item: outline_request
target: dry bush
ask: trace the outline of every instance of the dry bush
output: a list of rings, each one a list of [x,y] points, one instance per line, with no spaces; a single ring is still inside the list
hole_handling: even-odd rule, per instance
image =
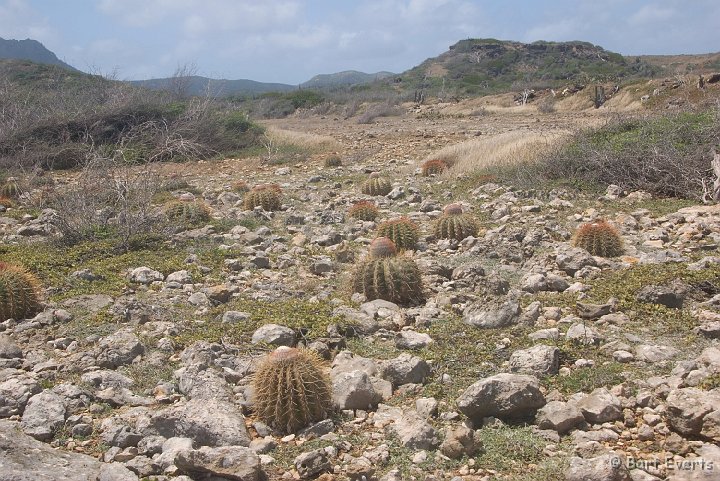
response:
[[[281,144],[290,144],[300,148],[315,151],[336,150],[340,148],[340,144],[337,140],[330,136],[321,135],[275,128],[269,128],[266,135],[275,142]]]
[[[358,117],[357,122],[361,124],[368,124],[373,122],[376,118],[401,115],[404,113],[404,109],[400,106],[394,105],[390,102],[385,102],[381,103],[377,103],[368,105],[365,111]]]

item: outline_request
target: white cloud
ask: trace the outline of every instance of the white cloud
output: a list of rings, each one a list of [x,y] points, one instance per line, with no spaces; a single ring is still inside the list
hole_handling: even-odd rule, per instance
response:
[[[673,8],[669,8],[656,5],[645,5],[632,15],[629,18],[629,23],[633,25],[652,24],[656,24],[659,22],[670,19],[678,13]]]
[[[43,42],[51,40],[55,38],[55,33],[50,27],[46,19],[39,14],[36,10],[32,8],[28,0],[6,0],[0,2],[0,36],[7,39],[21,39],[29,38]]]

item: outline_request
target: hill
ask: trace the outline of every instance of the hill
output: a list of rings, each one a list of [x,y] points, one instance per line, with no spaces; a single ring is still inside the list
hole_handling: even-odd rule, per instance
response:
[[[525,88],[539,88],[552,87],[574,82],[579,83],[616,81],[636,77],[650,77],[659,73],[662,69],[639,58],[631,61],[621,55],[586,42],[550,42],[540,41],[529,44],[491,39],[467,39],[450,46],[448,51],[436,57],[430,58],[399,76],[395,82],[406,89],[426,89],[437,92],[443,90],[462,94],[479,95],[503,92]]]
[[[76,70],[75,68],[58,59],[56,55],[45,47],[42,43],[32,39],[18,40],[0,38],[0,59],[28,60],[36,63],[60,66],[67,69]]]
[[[302,88],[326,88],[364,84],[394,76],[395,74],[391,72],[383,71],[371,74],[352,70],[329,74],[321,74],[313,77],[299,86]]]
[[[640,61],[646,63],[662,70],[665,75],[699,73],[714,73],[720,71],[720,53],[710,53],[706,54],[684,55],[653,55],[631,56],[625,57],[631,62]]]
[[[213,79],[200,76],[190,76],[186,77],[164,78],[130,81],[131,84],[155,90],[168,90],[172,91],[182,87],[186,95],[204,95],[208,92],[212,95],[221,97],[237,95],[258,94],[269,92],[285,92],[295,90],[297,86],[279,83],[267,83],[244,79],[231,80],[223,79]]]

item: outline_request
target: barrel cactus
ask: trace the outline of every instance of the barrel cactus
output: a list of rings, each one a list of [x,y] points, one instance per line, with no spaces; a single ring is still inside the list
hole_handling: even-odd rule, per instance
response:
[[[22,193],[22,190],[14,177],[9,177],[0,187],[0,197],[4,197],[12,199],[18,199]]]
[[[18,266],[0,262],[0,321],[4,321],[11,318],[17,320],[32,317],[40,311],[40,304],[39,300],[40,284],[38,280],[31,274]]]
[[[282,189],[276,184],[265,184],[261,185],[257,185],[244,196],[244,207],[249,210],[253,210],[256,207],[260,206],[266,211],[277,211],[281,209]]]
[[[577,230],[573,239],[573,245],[587,250],[591,255],[605,257],[615,257],[620,256],[623,252],[623,242],[621,237],[616,228],[604,220],[598,220],[581,225]]]
[[[421,167],[422,175],[426,177],[428,176],[441,174],[443,172],[448,168],[448,164],[444,160],[440,159],[432,159],[423,163]]]
[[[323,369],[320,357],[310,350],[291,348],[283,346],[278,348],[263,360],[254,375],[253,384],[255,394],[254,403],[258,419],[278,430],[287,433],[293,433],[310,424],[325,419],[331,410],[332,398],[332,390],[329,378]]]
[[[243,194],[249,191],[251,189],[250,188],[246,181],[242,180],[238,180],[232,184],[232,190],[237,193]]]
[[[327,167],[337,167],[342,165],[342,161],[340,157],[337,155],[331,155],[324,160],[324,166]]]
[[[462,207],[458,204],[450,204],[444,208],[443,214],[436,221],[434,233],[438,239],[449,239],[462,240],[469,236],[473,236],[477,234],[478,230],[478,224],[474,217],[469,214],[463,213]]]
[[[381,177],[379,173],[375,172],[370,175],[368,180],[361,185],[361,192],[364,194],[374,196],[386,196],[392,189],[392,184],[388,179]]]
[[[420,270],[411,258],[397,255],[397,250],[394,244],[389,238],[379,237],[372,242],[368,257],[360,262],[357,266],[352,279],[353,291],[364,294],[367,300],[383,299],[401,305],[415,305],[423,302],[422,281]]]
[[[171,201],[167,206],[165,212],[169,220],[188,225],[195,225],[207,222],[210,218],[210,208],[203,201],[189,200],[181,200]]]
[[[400,218],[382,222],[378,227],[377,233],[378,237],[386,237],[392,240],[398,249],[403,250],[411,250],[415,249],[419,236],[419,229],[417,225],[407,217]]]
[[[366,221],[374,221],[379,213],[377,208],[374,203],[367,201],[360,201],[353,204],[350,208],[348,213],[351,218]]]

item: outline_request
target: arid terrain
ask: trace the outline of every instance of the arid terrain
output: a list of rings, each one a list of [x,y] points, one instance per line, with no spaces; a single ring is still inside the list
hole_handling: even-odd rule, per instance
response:
[[[261,147],[249,157],[115,166],[110,169],[20,173],[16,178],[23,192],[0,211],[0,261],[22,266],[39,280],[41,305],[28,319],[2,319],[0,326],[0,480],[226,480],[296,479],[629,481],[718,479],[720,463],[720,206],[686,198],[667,198],[614,185],[582,190],[561,182],[518,185],[491,172],[499,166],[524,165],[581,131],[650,112],[640,99],[659,88],[659,82],[621,91],[597,110],[586,92],[559,99],[545,112],[535,104],[516,106],[511,94],[445,103],[401,104],[397,113],[359,124],[357,115],[300,111],[289,117],[258,122],[266,128]],[[259,419],[255,408],[258,364],[280,345],[315,350],[331,385],[332,407],[324,416],[291,433],[267,419]],[[161,236],[134,237],[121,249],[101,232],[90,241],[64,245],[57,240],[74,220],[71,212],[98,214],[100,193],[122,199],[118,213],[137,199],[168,226]],[[386,273],[358,278],[383,221],[407,219],[414,242],[396,256],[416,264],[422,279],[410,302],[367,299],[370,281],[399,275],[402,290],[411,282],[384,263]],[[656,100],[655,114],[686,101],[716,102],[717,84],[698,94],[691,82]],[[448,240],[438,226],[447,204],[456,204],[475,223],[471,234]],[[601,243],[618,241],[615,251],[592,256],[579,240],[578,227],[603,219],[608,221]],[[250,187],[277,183],[264,191],[280,196],[276,207],[248,205]],[[365,200],[378,207],[376,220],[351,218],[352,204]],[[369,196],[360,190],[367,181],[388,180],[390,192]],[[445,171],[423,176],[424,161],[446,159]]]

